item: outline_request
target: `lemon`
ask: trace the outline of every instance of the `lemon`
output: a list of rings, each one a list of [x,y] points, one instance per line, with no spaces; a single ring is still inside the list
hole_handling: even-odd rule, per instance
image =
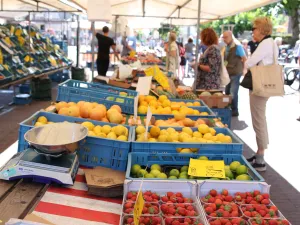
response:
[[[165,135],[161,135],[158,137],[158,141],[161,142],[167,142],[167,136]]]
[[[179,154],[181,152],[182,148],[177,148],[176,150]]]
[[[215,137],[216,131],[214,128],[209,128],[209,130],[213,137],[214,135]]]
[[[200,102],[195,101],[193,104],[195,106],[201,106]]]
[[[144,126],[140,125],[138,127],[137,125],[136,132],[137,134],[141,134],[146,132],[146,130]]]
[[[125,136],[128,137],[128,135],[129,131],[128,131],[127,127],[123,127],[125,128]]]
[[[81,125],[85,127],[90,131],[93,131],[94,127],[95,127],[93,123],[86,121],[87,122],[83,122]]]
[[[217,141],[221,141],[225,135],[222,133],[220,133],[216,135],[217,139]]]
[[[94,132],[89,130],[88,132],[88,136],[97,136]]]
[[[182,132],[189,134],[191,136],[193,136],[193,130],[189,127],[184,127],[182,130]]]
[[[150,138],[149,137],[148,142],[156,142],[158,141],[154,138]]]
[[[104,125],[101,130],[102,130],[103,133],[107,135],[107,134],[111,132],[112,129],[111,126],[107,125]]]
[[[160,135],[160,131],[161,131],[159,127],[155,126],[154,126],[152,127],[151,127],[150,131],[150,135],[155,138],[159,136]]]
[[[171,105],[171,104],[170,100],[165,100],[162,102],[162,106],[165,108],[166,107],[170,107]]]
[[[47,119],[45,116],[40,116],[37,120],[37,122],[44,123],[42,124],[47,124],[48,120]]]
[[[172,133],[176,133],[176,130],[173,128],[169,127],[167,130],[167,131],[170,135]]]
[[[193,137],[200,138],[202,138],[202,134],[200,132],[196,131],[194,132],[193,133]]]
[[[117,136],[122,136],[126,134],[126,130],[125,127],[121,125],[116,125],[118,126],[115,126],[113,131],[114,131]]]
[[[208,125],[204,124],[200,124],[198,127],[198,131],[203,134],[209,133],[210,131]]]
[[[164,129],[160,131],[160,135],[168,135],[168,134],[167,130]]]
[[[203,138],[207,140],[211,140],[212,138],[212,134],[211,133],[208,133],[204,134]]]
[[[125,135],[121,135],[116,139],[122,141],[127,141],[127,137]]]
[[[194,153],[189,149],[185,148],[181,150],[180,153]]]
[[[159,100],[162,104],[165,100],[168,100],[167,96],[163,95],[159,96]]]
[[[103,132],[95,134],[99,137],[106,138],[108,136],[104,133]]]
[[[198,115],[206,116],[209,115],[208,112],[202,112]]]
[[[193,115],[200,115],[200,112],[197,110],[193,110]]]
[[[179,140],[179,136],[178,133],[172,133],[167,136],[167,141],[170,142],[178,141]]]
[[[36,127],[45,125],[45,124],[40,122],[36,122],[34,126]]]
[[[95,126],[93,130],[96,135],[97,133],[97,135],[102,132],[102,127],[98,125],[96,126]]]
[[[107,138],[109,139],[113,139],[113,140],[117,139],[117,135],[113,132],[111,132],[107,134]]]
[[[187,137],[191,137],[186,133],[183,132],[179,134],[179,141],[182,142],[183,142],[183,140]]]

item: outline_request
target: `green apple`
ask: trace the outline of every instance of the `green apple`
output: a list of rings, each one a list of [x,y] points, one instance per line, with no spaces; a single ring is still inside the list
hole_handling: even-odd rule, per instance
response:
[[[139,169],[138,176],[139,178],[140,176],[140,178],[145,176],[148,172],[146,170],[142,169],[140,171]]]
[[[139,174],[137,173],[141,170],[141,166],[137,164],[134,164],[131,168],[131,174],[135,174],[133,175]]]
[[[175,169],[172,169],[169,174],[169,176],[173,176],[178,177],[180,173],[179,170]]]
[[[150,173],[146,173],[148,174],[145,174],[145,178],[154,178],[156,177],[152,174]]]
[[[167,179],[167,175],[165,173],[161,173],[159,174],[158,174],[157,178],[163,179]]]
[[[181,166],[180,172],[185,172],[186,171],[187,173],[189,166],[183,166],[182,168]]]
[[[175,176],[171,176],[167,179],[174,179],[174,180],[178,178]]]
[[[151,170],[150,173],[155,177],[157,177],[161,172],[159,170],[153,169],[155,170]]]
[[[157,164],[153,164],[151,167],[151,170],[157,170],[161,172],[161,166]]]

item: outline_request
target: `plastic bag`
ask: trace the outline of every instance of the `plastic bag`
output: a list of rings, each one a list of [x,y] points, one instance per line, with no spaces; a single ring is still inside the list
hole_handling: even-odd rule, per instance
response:
[[[123,81],[131,76],[132,76],[132,70],[133,70],[131,66],[127,65],[120,64],[119,67],[119,78],[122,82]]]

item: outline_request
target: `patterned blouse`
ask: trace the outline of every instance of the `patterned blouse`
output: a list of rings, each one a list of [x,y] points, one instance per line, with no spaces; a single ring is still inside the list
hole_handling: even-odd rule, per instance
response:
[[[205,90],[214,89],[219,89],[220,87],[220,82],[221,62],[221,53],[217,45],[213,45],[209,47],[208,47],[206,51],[204,53],[200,58],[199,63],[204,65],[208,65],[210,68],[211,72],[207,72],[202,70],[201,71],[198,65],[198,74],[196,78],[196,89],[207,89]]]

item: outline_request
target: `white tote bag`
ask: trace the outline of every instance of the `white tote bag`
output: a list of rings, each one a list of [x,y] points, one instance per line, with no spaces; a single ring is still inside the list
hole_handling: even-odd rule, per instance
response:
[[[274,64],[265,66],[263,65],[253,66],[255,67],[250,68],[252,75],[253,86],[253,90],[252,94],[262,97],[283,96],[284,94],[284,81],[282,67],[281,65],[278,65],[277,57],[275,54],[275,43],[273,43]]]
[[[228,72],[225,66],[223,57],[221,57],[221,62],[220,77],[220,86],[222,87],[226,87],[226,84],[227,86],[230,82],[230,80]]]

